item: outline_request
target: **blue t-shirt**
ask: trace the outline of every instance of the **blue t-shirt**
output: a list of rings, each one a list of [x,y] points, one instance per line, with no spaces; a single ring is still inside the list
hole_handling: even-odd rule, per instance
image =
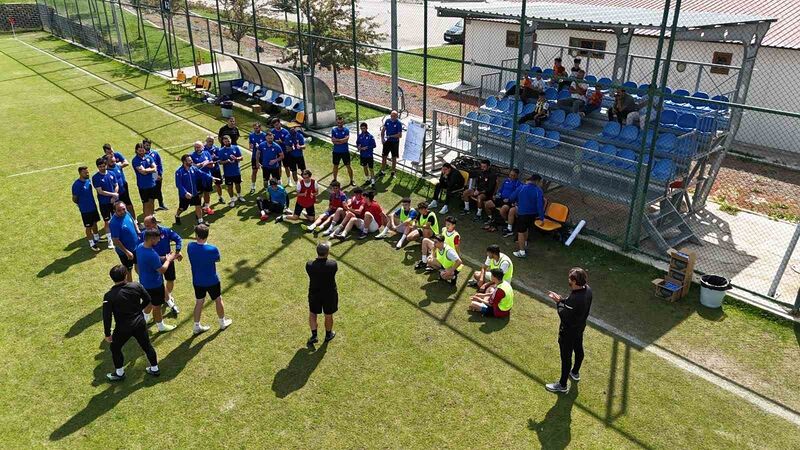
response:
[[[120,153],[115,151],[113,154],[114,155],[117,162],[118,163],[123,163],[127,161],[125,157]]]
[[[418,215],[417,211],[413,208],[410,208],[409,211],[404,212],[406,213],[407,219],[415,220],[416,219]],[[401,211],[404,211],[402,207],[402,206],[398,208],[397,208],[394,213],[395,217],[400,218],[401,216]]]
[[[126,192],[125,186],[127,182],[124,173],[123,169],[119,163],[115,165],[108,167],[108,171],[114,174],[118,183],[119,189],[119,194],[122,194]]]
[[[250,145],[254,147],[263,142],[266,140],[266,132],[262,131],[258,133],[252,132],[249,135],[249,141]]]
[[[501,199],[509,199],[513,193],[517,190],[521,183],[519,179],[513,180],[510,178],[506,178],[495,196]]]
[[[192,280],[194,285],[201,287],[206,287],[213,286],[221,282],[216,271],[216,264],[220,259],[220,253],[217,247],[209,244],[200,244],[196,242],[190,242],[187,247],[187,252],[192,272]]]
[[[270,168],[280,168],[280,161],[275,162],[274,164],[270,164],[270,161],[278,158],[281,153],[283,153],[282,147],[278,143],[274,142],[270,145],[266,140],[258,145],[258,150],[260,153],[260,160],[259,162],[262,166]]]
[[[285,149],[289,149],[289,155],[294,158],[298,158],[303,156],[303,148],[301,147],[305,145],[305,139],[303,134],[298,132],[290,132],[286,140],[286,144]]]
[[[271,201],[276,203],[288,205],[287,195],[284,187],[279,184],[273,189],[271,185],[267,188],[267,192]]]
[[[385,136],[397,134],[402,132],[402,123],[398,120],[394,120],[388,119],[384,122]],[[399,138],[395,137],[387,137],[386,140],[388,142],[399,142]]]
[[[226,160],[230,160],[232,156],[241,157],[242,153],[237,145],[232,145],[228,147],[222,147],[219,151],[218,156],[219,160],[225,161]],[[224,174],[226,176],[237,176],[241,174],[239,164],[239,160],[235,162],[222,165]]]
[[[526,184],[522,184],[511,196],[510,200],[517,203],[518,213],[520,215],[534,215],[540,219],[544,219],[544,199],[542,189],[538,186],[534,184]]]
[[[198,195],[198,187],[203,182],[207,183],[212,180],[212,176],[209,174],[191,165],[187,170],[183,165],[175,171],[175,179],[176,187],[178,188],[179,198],[185,198],[185,194],[189,194],[193,197]]]
[[[346,127],[338,128],[340,127],[334,127],[331,131],[331,137],[336,139],[340,139],[344,138],[349,137],[350,133],[349,129]],[[333,153],[346,153],[349,151],[347,142],[342,144],[333,144]]]
[[[365,157],[369,157],[373,155],[373,151],[376,147],[376,142],[373,135],[367,131],[368,132],[360,133],[357,137],[356,144],[360,152],[360,156]]]
[[[140,244],[135,248],[136,262],[138,266],[139,280],[143,287],[149,289],[160,288],[163,284],[163,275],[157,270],[162,267],[163,263],[157,252],[152,248],[145,247],[144,244]]]
[[[132,160],[131,164],[136,172],[136,176],[137,186],[141,189],[151,188],[154,187],[156,182],[155,177],[155,173],[142,174],[137,170],[140,168],[148,169],[156,166],[154,160],[148,154],[141,158],[137,155]]]
[[[153,248],[159,256],[165,256],[171,252],[171,242],[175,242],[175,250],[179,252],[182,248],[182,238],[173,229],[159,225],[157,227],[160,233],[160,241]],[[145,230],[142,230],[140,237],[141,241],[144,241]]]
[[[159,153],[157,151],[150,149],[146,154],[146,156],[150,156],[153,160],[155,163],[157,168],[157,172],[155,172],[159,175],[163,175],[163,167],[162,160]]]
[[[109,231],[112,237],[120,240],[121,242],[127,250],[133,252],[140,242],[133,220],[129,212],[122,217],[120,217],[115,214],[112,214],[109,224]],[[117,246],[117,253],[124,256],[124,252]]]
[[[101,188],[106,192],[113,193],[118,185],[118,182],[115,176],[112,172],[107,170],[105,174],[101,174],[100,172],[95,173],[91,178],[93,187],[96,189]],[[99,204],[109,204],[113,201],[111,196],[101,195],[98,191],[97,195]]]
[[[89,213],[97,211],[97,209],[93,194],[92,182],[88,179],[86,180],[76,179],[72,186],[72,195],[77,197],[78,202],[77,205],[81,213]]]
[[[199,153],[195,151],[190,155],[192,160],[195,165],[198,165],[204,162],[209,161],[213,161],[212,156],[209,152],[205,150],[201,150]],[[210,173],[213,165],[207,165],[206,167],[198,168],[204,172]]]
[[[290,134],[289,130],[285,128],[281,128],[280,130],[273,128],[271,131],[274,137],[274,142],[278,143],[282,148],[285,151],[287,147],[286,145]]]

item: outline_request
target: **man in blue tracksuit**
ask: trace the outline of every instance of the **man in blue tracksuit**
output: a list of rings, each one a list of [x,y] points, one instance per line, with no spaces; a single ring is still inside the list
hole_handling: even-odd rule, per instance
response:
[[[528,257],[526,252],[528,233],[533,226],[536,219],[544,220],[544,198],[542,189],[540,185],[542,180],[541,176],[534,174],[529,177],[524,185],[520,186],[511,196],[509,200],[517,205],[517,218],[515,222],[517,237],[518,251],[514,252],[513,255],[520,258]]]
[[[163,173],[163,164],[159,153],[151,148],[152,143],[149,139],[145,138],[142,143],[147,155],[151,157],[155,163],[157,170],[154,175],[155,179],[155,200],[157,200],[159,205],[156,210],[165,210],[169,209],[164,204],[162,191]]]
[[[143,221],[145,229],[141,233],[141,240],[144,241],[146,230],[157,230],[160,234],[160,240],[152,247],[160,257],[165,257],[172,252],[171,243],[175,242],[175,259],[170,262],[168,268],[163,274],[166,284],[166,290],[167,298],[166,303],[171,309],[176,318],[180,311],[174,301],[172,294],[176,278],[175,264],[175,260],[182,261],[182,240],[179,234],[167,227],[160,225],[155,216],[146,216]]]
[[[187,210],[190,205],[194,206],[197,223],[203,223],[203,212],[201,206],[201,199],[202,193],[200,187],[205,183],[210,184],[214,179],[210,174],[194,167],[192,157],[188,154],[184,154],[181,158],[182,166],[175,171],[175,182],[178,189],[179,197],[179,206],[176,212],[175,219],[175,225],[181,225],[180,216],[182,212]]]

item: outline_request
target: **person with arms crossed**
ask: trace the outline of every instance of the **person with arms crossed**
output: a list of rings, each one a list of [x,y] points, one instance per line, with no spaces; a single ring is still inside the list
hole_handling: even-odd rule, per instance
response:
[[[188,153],[181,156],[182,166],[177,169],[175,173],[175,181],[179,197],[179,205],[174,218],[175,224],[180,226],[181,222],[180,215],[191,206],[194,206],[197,223],[204,223],[203,216],[203,211],[201,205],[201,187],[203,184],[210,186],[213,181],[213,176],[193,166],[193,158]]]
[[[129,187],[123,168],[129,164],[125,161],[124,165],[120,163],[116,155],[119,153],[113,152],[110,154],[106,153],[105,157],[107,170],[114,174],[117,180],[119,188],[118,194],[119,194],[118,200],[124,202],[129,213],[134,217],[136,217],[136,215],[129,191]]]
[[[510,282],[503,279],[504,275],[503,271],[498,268],[494,268],[489,272],[490,278],[489,284],[495,287],[489,294],[476,294],[471,297],[471,302],[467,309],[472,312],[479,312],[488,317],[505,318],[509,318],[514,299],[514,292]]]
[[[266,140],[258,144],[256,148],[256,160],[258,164],[262,169],[264,188],[267,188],[269,179],[277,179],[280,183],[281,177],[281,162],[285,156],[281,145],[275,142],[272,133],[266,133]]]
[[[209,330],[208,326],[202,325],[201,318],[204,300],[207,294],[214,301],[219,322],[220,330],[224,330],[232,324],[232,319],[226,317],[223,301],[221,295],[221,284],[216,269],[216,264],[220,259],[220,253],[217,247],[207,243],[209,228],[204,224],[198,224],[195,228],[196,241],[188,243],[187,252],[191,268],[196,301],[194,309],[194,321],[193,334],[199,334]]]
[[[305,209],[305,218],[313,223],[315,219],[315,206],[317,195],[319,190],[317,182],[312,177],[312,173],[309,169],[302,172],[302,180],[297,183],[297,194],[296,203],[293,214],[284,217],[284,220],[297,220],[301,219],[301,215]]]
[[[275,222],[283,222],[283,213],[288,207],[288,196],[283,186],[279,184],[277,179],[269,179],[269,185],[266,191],[267,198],[257,197],[257,206],[260,212],[260,220],[265,221],[269,220],[269,212],[277,214]]]
[[[517,214],[514,222],[516,227],[518,251],[512,252],[513,256],[520,258],[527,258],[527,242],[529,230],[533,227],[536,219],[544,220],[544,199],[543,192],[539,184],[541,181],[541,176],[534,174],[528,178],[526,183],[518,188],[511,196],[510,201],[517,204]]]
[[[214,182],[222,179],[215,180],[211,170],[216,164],[213,160],[212,154],[205,150],[202,142],[196,141],[194,144],[194,151],[190,155],[195,168],[212,177],[210,178],[202,177],[198,185],[198,190],[202,195],[202,209],[205,214],[213,216],[214,212],[210,206],[210,193],[212,192]]]
[[[357,137],[356,144],[359,154],[360,164],[363,168],[366,180],[362,186],[371,186],[374,188],[375,183],[374,168],[374,150],[376,147],[376,143],[374,137],[368,130],[368,126],[366,122],[362,122],[360,125],[360,132]]]
[[[380,170],[377,176],[381,177],[385,176],[385,171],[387,160],[387,156],[391,154],[391,167],[390,180],[396,176],[396,162],[399,155],[399,141],[402,136],[403,130],[403,124],[398,119],[398,112],[393,110],[390,114],[390,118],[385,121],[381,129],[382,149],[382,161]]]
[[[211,175],[216,179],[214,182],[215,189],[218,196],[218,204],[224,204],[224,200],[222,194],[223,175],[222,175],[219,162],[219,153],[220,149],[214,143],[214,137],[209,135],[206,139],[203,149],[211,155],[211,159],[214,163],[210,171]]]
[[[418,213],[415,209],[411,207],[411,198],[407,197],[401,199],[401,204],[389,218],[388,227],[384,228],[384,231],[377,236],[376,239],[381,239],[386,236],[388,228],[395,232],[401,234],[401,238],[398,241],[395,248],[400,249],[403,245],[407,235],[412,230],[417,218]]]
[[[251,184],[250,195],[254,194],[256,190],[256,182],[258,173],[260,168],[257,157],[257,153],[259,144],[266,141],[267,135],[262,129],[262,126],[260,122],[255,122],[253,125],[253,132],[248,134],[249,149],[251,152]],[[224,135],[220,134],[220,142],[222,142],[222,138]]]
[[[323,214],[316,218],[316,220],[309,226],[304,229],[308,232],[313,232],[321,230],[330,224],[333,224],[333,218],[336,212],[343,207],[347,200],[347,196],[341,189],[341,184],[337,181],[333,181],[329,186],[329,206]]]
[[[72,200],[78,207],[84,227],[86,237],[92,250],[96,252],[101,251],[97,244],[100,238],[98,232],[97,223],[100,218],[92,191],[92,183],[89,177],[88,167],[84,166],[78,167],[79,178],[75,180],[71,188],[72,196]]]
[[[130,274],[124,265],[116,265],[111,269],[109,274],[114,284],[104,296],[102,310],[104,333],[106,342],[110,343],[110,349],[115,370],[105,376],[112,382],[121,381],[125,379],[123,347],[131,337],[135,339],[147,357],[149,365],[145,369],[146,373],[153,376],[160,376],[156,351],[151,344],[142,311],[151,303],[150,295],[140,283],[130,282]],[[115,325],[113,332],[111,328],[112,318]]]
[[[590,312],[592,301],[592,291],[588,284],[588,276],[584,269],[575,267],[569,271],[568,281],[571,292],[566,298],[552,291],[548,291],[549,298],[556,302],[557,311],[560,321],[558,340],[559,344],[561,363],[561,376],[559,380],[545,386],[548,391],[559,393],[567,393],[569,389],[566,379],[570,378],[575,382],[580,381],[580,369],[584,358],[583,335]],[[572,357],[574,352],[575,358],[573,366]]]
[[[156,165],[155,180],[155,200],[157,200],[159,205],[156,210],[160,211],[169,209],[164,204],[162,188],[163,180],[163,163],[160,154],[151,148],[152,143],[149,139],[145,138],[142,142],[143,147],[145,148],[146,154],[152,158]]]
[[[295,184],[298,182],[298,170],[301,173],[306,170],[306,165],[304,157],[305,142],[305,138],[299,126],[295,126],[290,130],[285,142],[285,155],[284,164],[288,159],[288,166],[287,177],[289,176],[289,172],[291,172],[291,178]]]
[[[136,172],[137,185],[140,197],[143,204],[143,212],[144,216],[153,215],[154,211],[154,201],[156,197],[155,186],[156,186],[155,175],[157,168],[155,163],[151,157],[147,155],[142,143],[137,143],[135,147],[136,156],[132,160],[131,164]]]
[[[441,169],[441,175],[434,189],[433,199],[430,203],[430,208],[434,209],[438,206],[438,202],[441,200],[442,192],[446,193],[445,194],[444,204],[440,211],[440,214],[446,214],[450,210],[448,206],[455,192],[463,188],[465,183],[464,175],[449,163],[444,163]]]
[[[118,181],[113,173],[107,170],[106,162],[105,158],[101,157],[96,160],[97,173],[92,176],[92,184],[96,191],[99,205],[100,215],[104,222],[104,233],[107,239],[109,249],[113,249],[114,245],[109,232],[108,225],[110,218],[113,213],[113,205],[119,198],[119,185]]]
[[[145,239],[135,249],[137,269],[139,276],[139,281],[150,296],[151,302],[143,311],[145,322],[149,321],[151,312],[159,333],[173,330],[175,326],[163,323],[162,305],[166,302],[167,297],[163,274],[167,271],[170,264],[176,257],[176,253],[170,253],[165,257],[160,257],[154,248],[159,242],[161,234],[159,230],[153,229],[146,229],[143,234]]]
[[[167,227],[161,226],[155,216],[148,216],[143,219],[144,229],[140,238],[143,243],[146,230],[155,230],[159,232],[160,238],[158,242],[153,248],[160,257],[165,258],[172,252],[171,246],[171,242],[175,242],[175,260],[182,261],[183,257],[181,253],[182,247],[182,238],[173,230]],[[163,274],[165,280],[166,294],[166,304],[176,318],[180,312],[172,295],[174,288],[176,278],[175,261],[170,261],[168,268]]]
[[[491,271],[494,269],[499,269],[504,273],[501,280],[511,282],[513,275],[513,263],[509,257],[500,251],[500,246],[493,244],[487,247],[486,252],[487,258],[480,270],[474,272],[473,279],[469,280],[468,286],[473,287],[477,287],[479,291],[486,291],[486,289],[491,283]]]
[[[241,193],[241,173],[239,164],[243,157],[240,148],[236,145],[232,145],[230,137],[223,135],[222,142],[223,146],[220,150],[218,156],[218,160],[222,167],[225,184],[231,200],[228,207],[234,207],[237,199],[241,202],[245,200]],[[236,191],[237,196],[234,196],[234,186]]]
[[[350,136],[350,132],[348,128],[344,126],[344,119],[339,115],[336,119],[336,126],[331,131],[331,139],[333,146],[332,160],[333,164],[333,180],[337,180],[339,165],[343,163],[346,168],[351,182],[346,186],[355,186],[353,179],[353,172],[351,166],[351,161],[348,144]]]
[[[109,223],[109,228],[116,251],[121,263],[128,271],[127,276],[128,281],[132,281],[131,272],[136,262],[136,256],[135,251],[140,242],[140,231],[136,222],[133,218],[127,211],[126,205],[121,200],[114,203],[114,213]]]
[[[317,330],[318,326],[317,315],[325,313],[324,324],[326,332],[324,343],[328,342],[334,338],[336,334],[333,330],[333,315],[338,309],[338,292],[335,278],[338,268],[336,261],[328,258],[331,244],[324,242],[316,246],[317,258],[306,263],[306,272],[309,278],[308,300],[309,304],[309,323],[311,335],[307,342],[308,347],[318,343]]]
[[[282,124],[279,118],[274,118],[271,123],[273,127],[271,133],[273,136],[274,143],[280,146],[281,151],[284,155],[282,162],[287,179],[287,186],[292,186],[292,181],[290,163],[290,158],[288,158],[288,146],[287,144],[290,132],[286,129],[282,127]],[[295,182],[297,181],[297,177],[295,173]],[[280,175],[276,178],[280,179]]]

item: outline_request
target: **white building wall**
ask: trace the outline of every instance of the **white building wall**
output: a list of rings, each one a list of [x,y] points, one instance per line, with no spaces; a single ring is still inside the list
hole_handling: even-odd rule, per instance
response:
[[[760,49],[751,82],[746,103],[775,110],[790,111],[800,111],[800,92],[796,88],[796,83],[787,78],[796,73],[800,73],[800,51],[765,47]],[[773,114],[746,112],[736,140],[749,144],[800,152],[800,120],[784,118]],[[515,24],[479,21],[470,21],[465,36],[465,60],[500,66],[502,60],[517,57],[517,49],[505,47],[506,30],[519,31]],[[672,59],[710,63],[714,51],[733,53],[732,66],[741,65],[742,51],[741,45],[733,44],[680,41],[675,44]],[[616,49],[616,39],[612,33],[561,29],[557,30],[538,30],[537,42],[568,47],[570,37],[603,40],[607,42],[606,51],[614,53]],[[732,69],[728,75],[712,74],[706,67],[699,77],[699,90],[707,92],[711,95],[734,91],[738,74]],[[698,65],[688,64],[684,72],[678,72],[673,62],[667,84],[674,89],[684,88],[693,93],[698,82]],[[651,82],[653,59],[634,57],[627,79],[641,84]],[[606,55],[604,59],[584,59],[583,67],[588,67],[588,73],[599,77],[611,77],[613,66],[613,55]],[[654,56],[659,42],[655,37],[634,36],[630,51],[632,55]],[[562,54],[562,49],[539,44],[533,66],[551,67],[553,58]],[[464,70],[464,83],[480,87],[481,75],[497,71],[466,64]],[[564,64],[569,68],[572,57],[563,51]],[[510,73],[504,79],[511,79]]]

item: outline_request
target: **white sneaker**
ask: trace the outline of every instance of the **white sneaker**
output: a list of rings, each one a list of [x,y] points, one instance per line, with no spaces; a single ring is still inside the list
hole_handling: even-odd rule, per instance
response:
[[[175,326],[173,325],[164,324],[163,322],[157,324],[157,328],[159,332],[164,332],[171,331],[175,329]]]
[[[208,326],[204,325],[200,324],[202,325],[195,325],[193,328],[193,334],[196,335],[203,333],[209,330],[211,328]]]
[[[240,193],[238,196],[238,200],[241,202],[244,202],[245,200],[244,195],[243,197]]]
[[[430,202],[429,207],[433,209],[437,207],[438,206],[438,202],[435,200],[434,200]]]
[[[527,257],[527,253],[524,251],[516,251],[512,253],[513,255],[514,256],[520,258],[525,258]]]
[[[321,234],[324,236],[330,236],[334,231],[334,229],[332,228],[328,228]]]
[[[229,327],[232,323],[232,319],[225,317],[222,319],[220,319],[220,329],[223,330],[224,330]]]
[[[228,206],[231,207],[235,207],[235,198],[232,198]]]
[[[108,243],[107,248],[110,249],[115,249],[115,247],[112,240],[109,240]]]
[[[292,180],[290,178],[287,183],[287,187],[293,187],[294,185]]]
[[[439,212],[441,214],[447,214],[449,210],[448,207],[448,205],[444,205]]]

